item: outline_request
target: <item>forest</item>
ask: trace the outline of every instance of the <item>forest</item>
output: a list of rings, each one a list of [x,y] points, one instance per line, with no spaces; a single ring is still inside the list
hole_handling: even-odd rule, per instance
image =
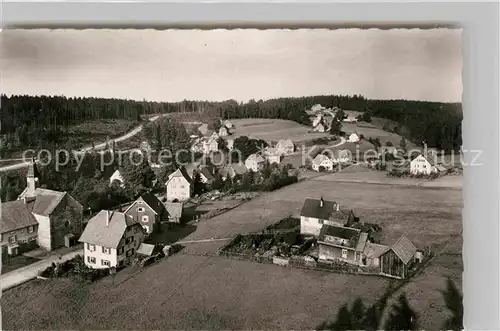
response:
[[[24,148],[50,147],[64,142],[68,135],[68,128],[81,122],[109,119],[125,119],[138,122],[145,116],[163,113],[197,113],[207,118],[221,117],[225,119],[232,118],[271,118],[291,120],[309,126],[311,121],[305,111],[317,103],[327,107],[338,107],[342,109],[368,112],[370,116],[388,119],[400,124],[394,130],[402,134],[408,139],[421,146],[424,140],[429,147],[447,150],[458,150],[462,144],[461,124],[463,117],[461,103],[446,103],[404,100],[371,100],[359,95],[350,96],[328,95],[294,98],[288,97],[265,100],[251,100],[245,103],[232,100],[218,102],[204,101],[158,102],[94,98],[68,98],[60,96],[35,96],[17,95],[11,96],[1,95],[0,130],[0,149],[7,149],[16,146]]]

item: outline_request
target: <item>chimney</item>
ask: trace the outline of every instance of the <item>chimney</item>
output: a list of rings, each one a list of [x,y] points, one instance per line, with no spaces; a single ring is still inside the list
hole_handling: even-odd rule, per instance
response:
[[[336,211],[338,212],[340,208],[339,204],[337,202],[336,207]]]
[[[320,208],[322,208],[324,204],[324,201],[322,197],[320,199]]]

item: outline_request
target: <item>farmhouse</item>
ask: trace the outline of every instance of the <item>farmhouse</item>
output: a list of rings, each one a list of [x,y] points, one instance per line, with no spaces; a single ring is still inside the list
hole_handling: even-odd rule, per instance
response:
[[[277,149],[276,148],[268,147],[265,150],[265,157],[267,161],[271,164],[275,163],[278,164],[281,162],[281,155]]]
[[[360,141],[360,137],[356,132],[352,132],[347,141],[350,142],[355,143]]]
[[[420,154],[410,162],[410,173],[415,174],[423,174],[428,175],[435,171],[436,171],[432,158],[426,158],[421,154]]]
[[[192,181],[191,177],[187,174],[185,169],[179,167],[174,173],[170,174],[166,183],[166,197],[168,201],[175,201],[173,200],[183,201],[187,200],[191,197],[193,190]]]
[[[324,170],[328,171],[332,171],[333,169],[333,161],[327,156],[322,154],[318,154],[314,159],[312,162],[312,169],[319,172],[320,171]]]
[[[294,153],[295,149],[295,146],[292,140],[290,139],[280,139],[276,145],[276,149],[278,150],[280,154],[282,154],[286,155]]]
[[[145,238],[145,233],[141,225],[132,218],[124,213],[103,210],[89,220],[89,221],[79,240],[80,242],[84,243],[84,258],[85,264],[89,267],[97,269],[104,268],[120,267],[128,264]]]
[[[162,202],[152,193],[145,193],[129,206],[124,213],[141,225],[144,229],[146,234],[148,235],[154,232],[158,229],[160,224],[165,221],[168,221],[168,213]]]
[[[241,176],[247,172],[248,170],[245,165],[246,164],[238,163],[235,163],[228,165],[220,170],[220,174],[221,174],[223,180],[225,180],[229,178],[233,180],[238,177]]]
[[[361,232],[357,229],[327,225],[323,225],[318,238],[319,250],[319,260],[326,261],[335,261],[339,260],[353,264],[361,264],[366,243],[367,243],[367,234]]]
[[[245,165],[248,170],[251,170],[255,172],[262,170],[263,166],[264,166],[265,160],[261,155],[257,154],[251,154],[245,161]]]
[[[339,214],[336,213],[341,211],[338,203],[325,200],[321,197],[320,199],[307,198],[304,202],[301,212],[300,220],[301,234],[318,236],[322,227],[324,224],[338,226],[344,226],[345,223],[344,218],[339,219]]]
[[[50,251],[65,246],[72,246],[76,240],[75,236],[79,235],[82,231],[83,206],[67,193],[39,188],[39,173],[33,159],[27,172],[27,186],[16,201],[1,203],[0,228],[2,248],[10,255],[16,255],[39,246],[45,250]]]
[[[389,250],[380,255],[380,263],[381,273],[398,278],[405,278],[413,262],[415,262],[415,257],[417,253],[417,249],[413,244],[407,237],[403,235],[399,239],[395,244],[391,246]]]

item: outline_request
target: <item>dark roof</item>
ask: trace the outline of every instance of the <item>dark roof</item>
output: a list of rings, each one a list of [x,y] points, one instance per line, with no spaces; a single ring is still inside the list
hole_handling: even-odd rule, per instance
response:
[[[401,259],[404,264],[407,264],[414,256],[417,250],[415,246],[413,244],[406,236],[402,235],[395,244],[391,246],[391,248],[397,256]]]
[[[1,204],[0,209],[1,212],[0,217],[0,233],[5,233],[11,231],[39,224],[29,209],[29,206],[24,203],[24,200],[14,200],[16,201],[5,202]]]
[[[332,212],[329,218],[329,220],[339,222],[344,222],[344,223],[348,221],[350,213],[353,210],[347,209],[340,209],[339,211],[335,210]]]
[[[203,167],[202,169],[201,167],[200,174],[203,174],[204,177],[209,180],[213,179],[214,177],[210,171],[207,167]]]
[[[327,220],[329,219],[336,206],[336,202],[325,200],[323,200],[323,207],[320,206],[320,199],[306,198],[303,206],[301,212],[301,216]]]
[[[99,213],[89,220],[79,240],[80,242],[93,244],[110,248],[117,248],[127,228],[134,225],[140,226],[132,217],[120,212],[101,210]],[[106,220],[109,216],[109,224],[106,226]]]
[[[383,254],[390,250],[390,247],[383,245],[367,242],[363,252],[366,256],[368,258],[372,258],[372,259],[380,257]]]
[[[325,239],[326,236],[331,236],[337,238],[345,239],[349,240],[349,244],[345,247],[355,248],[358,244],[358,240],[360,237],[361,232],[357,229],[350,228],[346,227],[335,226],[329,225],[323,225],[321,229],[319,234],[318,241],[322,242],[326,242]],[[366,237],[365,240],[366,243]]]
[[[145,193],[138,199],[142,199],[157,215],[161,215],[162,213],[165,209],[165,207],[161,201],[153,194],[148,192],[149,193]]]
[[[35,192],[36,199],[34,201],[30,206],[32,206],[31,212],[38,215],[45,216],[50,216],[52,213],[62,200],[66,194],[66,192],[62,192],[45,189],[38,188]]]

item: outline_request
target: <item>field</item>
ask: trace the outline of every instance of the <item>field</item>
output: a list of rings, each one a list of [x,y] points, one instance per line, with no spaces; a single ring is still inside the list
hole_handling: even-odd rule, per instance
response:
[[[8,329],[75,328],[96,329],[217,329],[313,329],[323,320],[333,318],[341,305],[360,296],[368,303],[383,292],[388,280],[375,277],[325,273],[205,256],[201,254],[214,253],[226,240],[204,243],[187,244],[183,252],[145,270],[135,277],[115,287],[103,289],[99,283],[80,290],[69,281],[32,282],[5,292],[2,298],[4,327]],[[391,244],[403,233],[420,249],[430,245],[437,255],[426,269],[402,289],[408,293],[411,305],[422,316],[420,329],[438,329],[447,315],[440,292],[448,275],[461,287],[462,263],[461,257],[462,205],[461,190],[422,189],[404,186],[324,181],[316,177],[258,197],[229,212],[196,224],[196,229],[182,240],[204,240],[212,238],[229,238],[240,233],[260,230],[286,216],[298,216],[306,196],[338,201],[342,207],[351,207],[362,221],[377,223],[382,226],[382,243]]]
[[[319,138],[330,137],[332,136],[328,133],[310,132],[312,128],[288,120],[274,119],[261,119],[254,118],[250,119],[232,119],[230,120],[235,127],[232,131],[234,138],[241,136],[247,136],[256,139],[262,139],[269,142],[276,142],[282,139],[290,139],[296,143],[304,142]]]

